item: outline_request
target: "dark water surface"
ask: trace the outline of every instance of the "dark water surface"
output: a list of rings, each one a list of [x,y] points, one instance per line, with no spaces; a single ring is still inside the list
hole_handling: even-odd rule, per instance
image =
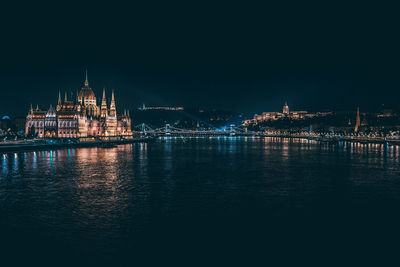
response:
[[[20,153],[0,155],[0,224],[1,244],[0,257],[15,264],[38,263],[75,266],[82,265],[146,265],[169,266],[171,262],[191,266],[227,265],[236,264],[250,266],[257,262],[292,262],[309,261],[323,265],[330,263],[382,261],[397,253],[400,242],[400,147],[369,144],[343,144],[331,145],[310,141],[268,138],[221,137],[192,139],[170,138],[144,144],[121,145],[115,148],[84,148]]]

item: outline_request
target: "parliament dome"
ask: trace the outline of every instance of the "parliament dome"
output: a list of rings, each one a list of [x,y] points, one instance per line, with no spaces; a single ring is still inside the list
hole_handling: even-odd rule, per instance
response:
[[[78,99],[95,99],[95,95],[92,89],[88,87],[83,87],[78,94]]]
[[[84,86],[80,91],[78,94],[78,99],[95,99],[95,95],[93,91],[89,86],[87,73],[86,71],[85,83],[84,81]]]

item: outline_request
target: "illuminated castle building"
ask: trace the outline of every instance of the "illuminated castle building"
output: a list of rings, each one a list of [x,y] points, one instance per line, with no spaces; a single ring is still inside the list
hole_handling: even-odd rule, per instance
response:
[[[59,92],[58,102],[56,108],[50,105],[50,107],[47,111],[39,109],[38,105],[35,110],[31,107],[26,119],[26,134],[42,138],[44,137],[73,138],[93,136],[111,136],[132,135],[131,126],[131,119],[128,111],[121,115],[117,114],[114,94],[114,90],[112,93],[110,105],[107,104],[105,89],[103,91],[101,106],[97,105],[95,95],[93,91],[89,86],[88,77],[86,72],[86,78],[83,87],[77,95],[75,100],[68,100],[66,94],[63,102]]]
[[[282,109],[282,113],[278,112],[263,112],[261,115],[255,114],[253,118],[254,119],[246,120],[242,123],[245,125],[256,124],[260,122],[263,122],[273,120],[284,119],[284,118],[296,120],[301,119],[311,118],[319,116],[326,116],[331,114],[331,112],[326,112],[310,113],[307,111],[290,111],[290,110],[288,105],[286,101],[285,104]]]

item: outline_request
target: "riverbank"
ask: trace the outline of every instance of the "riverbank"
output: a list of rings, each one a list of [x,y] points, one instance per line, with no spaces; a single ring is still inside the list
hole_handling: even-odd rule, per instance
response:
[[[18,152],[25,151],[46,150],[83,147],[112,147],[121,144],[126,144],[140,142],[148,142],[158,138],[155,136],[144,136],[142,137],[133,137],[129,139],[116,138],[100,139],[87,138],[85,139],[51,139],[33,140],[13,141],[0,143],[0,153]],[[330,143],[349,142],[354,142],[368,144],[368,143],[377,144],[383,144],[400,146],[400,140],[396,139],[378,138],[357,137],[327,136],[316,136],[281,134],[268,135],[268,134],[259,135],[259,137],[292,138],[311,140]]]
[[[289,134],[273,134],[275,135],[267,134],[263,134],[264,137],[268,137],[289,138],[294,138],[312,140],[324,142],[336,143],[339,142],[350,142],[363,143],[384,144],[395,145],[400,146],[400,139],[393,139],[382,137],[369,137],[347,136],[311,136],[307,135]]]
[[[152,140],[155,138],[147,136],[142,137],[136,137],[129,139],[120,139],[98,140],[94,139],[92,140],[82,141],[78,139],[71,139],[59,140],[55,139],[43,140],[27,140],[15,142],[10,142],[0,143],[0,153],[4,153],[26,151],[42,150],[61,149],[65,148],[88,147],[109,147],[114,145],[125,144],[140,142],[147,142]]]

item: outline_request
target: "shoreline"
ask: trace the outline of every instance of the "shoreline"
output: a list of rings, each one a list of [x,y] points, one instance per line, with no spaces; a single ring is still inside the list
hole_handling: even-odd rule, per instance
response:
[[[103,147],[107,148],[122,144],[136,143],[153,141],[158,138],[169,137],[174,137],[172,136],[146,136],[129,139],[107,140],[70,142],[52,143],[51,140],[41,140],[36,143],[32,139],[22,143],[10,143],[0,144],[0,154],[3,154],[13,152],[34,151],[58,149],[76,148],[83,147]],[[328,137],[310,136],[288,135],[254,135],[254,137],[264,137],[294,139],[301,139],[310,140],[333,144],[341,142],[348,142],[366,144],[386,144],[396,146],[400,146],[400,140],[375,139],[342,137]],[[230,136],[233,137],[244,137],[240,135]],[[210,137],[208,136],[198,136],[201,137]],[[42,141],[48,141],[45,143]]]
[[[377,138],[371,139],[373,138],[353,137],[345,137],[341,136],[337,137],[338,136],[332,137],[311,136],[293,135],[288,135],[282,134],[280,135],[261,135],[264,137],[286,138],[292,138],[301,139],[312,140],[316,141],[332,143],[345,142],[359,143],[366,144],[384,144],[395,145],[400,146],[400,139],[395,139]]]
[[[70,148],[89,147],[100,147],[104,146],[106,147],[110,147],[121,144],[126,144],[142,142],[149,142],[155,139],[152,137],[137,137],[137,138],[118,140],[111,140],[107,141],[103,140],[99,141],[89,141],[64,143],[53,143],[49,142],[45,143],[32,143],[32,141],[28,141],[24,143],[15,144],[9,143],[11,144],[0,144],[0,154],[8,153],[12,152],[35,151],[41,150],[64,149]]]

